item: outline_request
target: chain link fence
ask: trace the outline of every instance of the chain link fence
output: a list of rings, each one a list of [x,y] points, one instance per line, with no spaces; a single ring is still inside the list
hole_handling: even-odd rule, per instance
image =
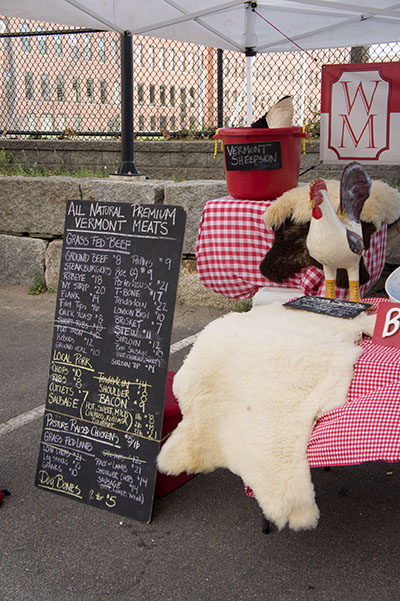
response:
[[[118,33],[85,30],[11,18],[0,17],[0,64],[1,68],[0,91],[0,133],[4,136],[34,137],[119,136],[121,127],[121,107],[120,38]],[[246,124],[246,59],[244,54],[185,43],[140,36],[133,36],[134,90],[134,128],[136,137],[206,137],[218,127],[238,127]],[[319,125],[321,71],[324,64],[359,62],[376,62],[397,61],[400,57],[400,44],[394,43],[363,47],[313,51],[260,54],[253,58],[252,75],[253,86],[252,105],[254,120],[260,117],[285,94],[293,96],[296,125],[308,124],[317,134]]]

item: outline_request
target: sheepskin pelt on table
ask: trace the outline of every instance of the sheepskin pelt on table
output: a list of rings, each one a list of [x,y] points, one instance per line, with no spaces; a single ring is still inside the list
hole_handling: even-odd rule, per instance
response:
[[[231,313],[210,323],[200,334],[174,379],[174,393],[179,403],[183,419],[162,448],[158,460],[159,471],[170,474],[207,472],[223,466],[240,476],[252,490],[266,517],[282,529],[287,523],[294,529],[316,527],[319,515],[306,454],[307,442],[317,416],[344,403],[353,372],[353,366],[363,350],[355,342],[361,331],[372,334],[375,318],[364,313],[354,319],[343,319],[286,308],[279,303],[254,307],[249,313]]]
[[[307,249],[306,242],[311,216],[311,209],[309,205],[309,186],[302,185],[284,193],[269,206],[263,217],[267,227],[274,230],[275,237],[273,245],[266,254],[260,265],[260,270],[263,275],[270,280],[279,283],[292,276],[303,268],[313,265],[321,268],[322,266],[310,256]],[[400,218],[400,191],[379,180],[372,180],[370,197],[365,202],[361,215],[364,247],[367,251],[370,246],[370,240],[373,233],[381,228],[383,223],[391,224]],[[340,180],[326,180],[328,194],[335,209],[339,207],[340,195]],[[336,282],[338,286],[344,288],[348,288],[348,278],[346,270],[339,269]],[[365,283],[370,279],[364,263],[360,260],[360,285]]]

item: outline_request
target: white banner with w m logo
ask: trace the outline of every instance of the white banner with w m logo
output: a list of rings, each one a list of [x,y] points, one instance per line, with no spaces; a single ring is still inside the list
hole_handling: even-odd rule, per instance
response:
[[[379,162],[385,164],[400,163],[400,62],[392,63],[337,65],[328,65],[323,67],[322,76],[320,159],[326,163],[333,163],[356,160],[368,164]]]

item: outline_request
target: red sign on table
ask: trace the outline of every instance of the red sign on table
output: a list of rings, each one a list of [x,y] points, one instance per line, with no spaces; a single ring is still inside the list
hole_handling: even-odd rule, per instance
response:
[[[380,345],[389,346],[400,347],[400,304],[396,303],[381,303],[378,308],[376,322],[373,337],[373,342]]]
[[[324,65],[322,70],[321,109],[321,132],[320,157],[323,162],[330,163],[355,160],[363,163],[372,164],[378,162],[386,164],[397,164],[400,151],[400,138],[398,134],[400,123],[400,62],[370,63],[338,65]]]

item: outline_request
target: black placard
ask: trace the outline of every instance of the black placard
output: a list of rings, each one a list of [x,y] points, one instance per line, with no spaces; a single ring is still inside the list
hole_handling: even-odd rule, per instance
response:
[[[70,200],[67,205],[64,238],[45,414],[35,483],[38,487],[145,522],[151,519],[156,473],[156,460],[160,443],[171,332],[180,264],[186,215],[182,207]]]
[[[315,296],[303,296],[283,304],[288,308],[304,310],[336,317],[350,319],[355,317],[363,311],[369,310],[373,307],[371,304],[360,302],[347,301],[338,299],[333,299]]]
[[[224,144],[225,161],[226,171],[256,170],[270,170],[282,168],[281,145],[279,141],[273,141],[269,142],[246,143],[236,144]]]

